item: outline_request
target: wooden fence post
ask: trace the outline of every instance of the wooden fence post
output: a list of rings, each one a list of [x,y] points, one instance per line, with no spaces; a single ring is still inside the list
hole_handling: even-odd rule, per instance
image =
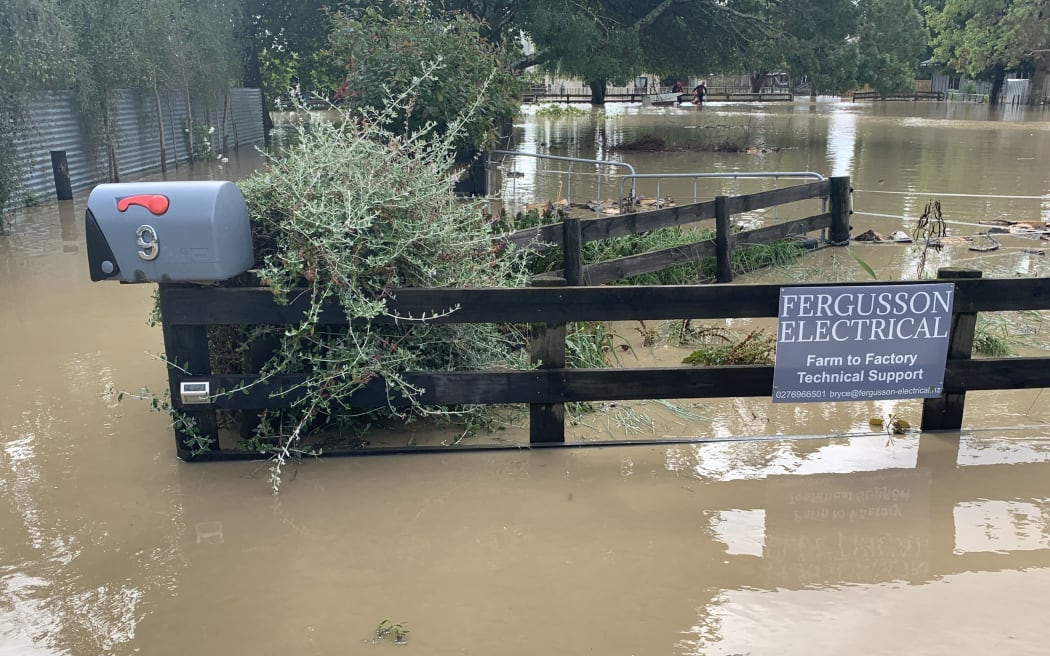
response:
[[[580,219],[575,217],[564,217],[563,222],[563,242],[565,283],[569,286],[577,286],[581,284],[583,262],[582,245],[582,230]]]
[[[716,283],[727,283],[732,282],[733,276],[731,258],[732,238],[731,238],[727,196],[718,196],[715,200],[715,213],[716,235],[715,239],[716,261]]]
[[[537,363],[540,370],[564,368],[566,363],[566,342],[567,324],[563,323],[530,324],[530,362]],[[561,443],[565,441],[565,406],[561,403],[553,404],[529,404],[530,417],[529,421],[530,443]],[[538,287],[566,287],[566,279],[552,276],[532,278],[531,285]]]
[[[960,430],[962,423],[966,392],[943,392],[941,396],[936,398],[924,399],[921,426],[921,430]],[[967,360],[971,358],[977,319],[977,312],[958,312],[953,309],[952,322],[947,355],[948,360]],[[937,279],[942,280],[973,279],[982,277],[982,271],[949,267],[939,269]]]
[[[830,202],[831,224],[829,234],[829,243],[834,246],[845,246],[849,244],[850,236],[850,228],[849,221],[851,212],[850,203],[850,197],[851,189],[849,176],[830,177]]]
[[[66,151],[62,150],[52,150],[50,153],[52,164],[57,200],[62,201],[73,200],[73,194]]]
[[[182,406],[178,378],[186,374],[203,377],[211,374],[207,326],[174,324],[164,319],[168,284],[160,283],[159,294],[165,352],[172,405],[194,421],[201,437],[213,439],[211,450],[219,451],[217,413],[211,405]],[[177,456],[184,460],[193,460],[194,456],[188,441],[192,436],[188,431],[176,424],[175,429]],[[219,390],[210,390],[212,396]]]

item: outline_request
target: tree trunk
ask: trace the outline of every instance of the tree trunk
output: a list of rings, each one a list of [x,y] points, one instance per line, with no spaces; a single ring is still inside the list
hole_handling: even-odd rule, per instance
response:
[[[102,104],[103,104],[102,113],[105,148],[107,157],[108,173],[108,181],[112,183],[120,183],[118,152],[117,154],[116,143],[117,137],[112,126],[110,114],[110,104],[108,101],[108,92],[104,92]]]
[[[159,91],[156,78],[153,79],[153,88],[157,110],[159,133],[160,160],[161,169],[162,173],[167,173],[167,165],[166,142],[163,113]]]
[[[171,135],[173,154],[173,161],[175,170],[178,170],[179,163],[177,134],[177,130],[174,119],[174,113],[171,102],[172,93],[167,93],[167,102],[169,117],[169,124]]]
[[[607,88],[607,80],[596,80],[588,81],[588,85],[591,90],[591,104],[594,106],[603,106],[605,103]]]
[[[186,105],[187,114],[186,121],[186,131],[188,142],[188,161],[191,165],[195,159],[194,114],[193,116],[192,102],[188,82],[188,78],[184,78],[184,94]]]
[[[751,88],[751,93],[761,93],[762,85],[767,75],[767,71],[756,71],[750,76]]]
[[[1000,103],[1000,97],[1005,81],[1006,70],[1001,66],[996,66],[994,70],[993,84],[989,96],[989,104],[992,106],[998,106]]]
[[[249,45],[243,72],[243,81],[245,88],[260,88],[261,95],[262,115],[265,145],[270,145],[270,133],[273,127],[273,123],[266,97],[257,44],[257,36],[254,29],[248,20],[248,25],[245,29],[245,37]]]

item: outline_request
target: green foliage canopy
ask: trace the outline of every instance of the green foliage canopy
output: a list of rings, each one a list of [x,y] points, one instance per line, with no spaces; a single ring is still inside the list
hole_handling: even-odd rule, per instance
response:
[[[520,78],[507,68],[510,52],[481,38],[482,26],[477,19],[463,13],[433,13],[426,5],[399,3],[395,15],[386,15],[372,8],[361,11],[334,13],[327,57],[344,64],[345,79],[338,93],[351,107],[376,109],[387,105],[390,97],[412,87],[418,94],[417,102],[404,108],[406,112],[391,118],[404,131],[414,131],[433,123],[438,131],[446,131],[457,116],[480,96],[482,103],[458,133],[454,145],[457,153],[468,154],[493,144],[499,126],[510,120],[518,110],[520,95]],[[429,63],[437,66],[432,76],[423,76],[423,70]]]
[[[857,41],[859,56],[857,78],[860,83],[869,85],[883,96],[902,92],[911,93],[915,87],[915,74],[928,40],[928,34],[922,22],[922,17],[911,0],[858,0],[857,7],[859,11],[859,31]]]
[[[69,37],[68,28],[62,19],[56,0],[0,0],[0,96],[0,211],[9,204],[20,186],[21,180],[15,143],[17,135],[24,125],[24,93],[31,91],[60,87],[66,80],[70,70],[63,47]]]
[[[932,32],[933,58],[970,77],[985,79],[1001,78],[1004,72],[1039,58],[1038,51],[1046,52],[1050,47],[1050,5],[1044,0],[945,0],[939,5],[927,7],[927,20]]]

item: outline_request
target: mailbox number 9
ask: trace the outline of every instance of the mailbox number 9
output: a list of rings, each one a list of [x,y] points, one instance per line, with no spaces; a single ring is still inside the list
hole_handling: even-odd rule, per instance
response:
[[[139,248],[138,253],[139,257],[144,260],[149,261],[155,260],[159,254],[159,241],[155,229],[149,225],[142,225],[135,231],[136,239],[136,244]]]

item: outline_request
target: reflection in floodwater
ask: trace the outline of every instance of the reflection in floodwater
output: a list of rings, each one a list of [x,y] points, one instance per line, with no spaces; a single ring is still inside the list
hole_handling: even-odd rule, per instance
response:
[[[830,176],[849,176],[854,169],[854,153],[858,146],[857,139],[857,128],[858,118],[855,112],[851,111],[840,110],[833,113],[829,119],[827,145],[827,158],[830,169]]]
[[[0,550],[0,644],[12,653],[76,654],[272,652],[343,654],[366,642],[378,621],[393,614],[411,629],[410,643],[427,654],[639,653],[712,654],[912,653],[984,655],[1008,620],[1017,653],[1038,653],[1043,645],[1036,608],[1050,583],[1050,503],[1044,483],[1050,462],[1032,462],[1029,438],[979,438],[996,452],[996,463],[960,465],[960,445],[974,436],[927,435],[888,442],[881,436],[805,440],[800,450],[792,440],[332,460],[306,463],[275,504],[249,463],[176,466],[112,486],[86,484],[93,478],[75,470],[68,477],[98,509],[56,504],[52,489],[63,486],[38,441],[5,433]],[[280,609],[281,622],[259,625],[260,608]],[[975,616],[987,593],[997,594],[995,607]],[[722,463],[735,458],[745,466],[743,475]],[[149,422],[139,417],[128,426],[141,431]],[[113,499],[135,490],[137,501]],[[55,428],[34,420],[31,425],[53,433]]]

